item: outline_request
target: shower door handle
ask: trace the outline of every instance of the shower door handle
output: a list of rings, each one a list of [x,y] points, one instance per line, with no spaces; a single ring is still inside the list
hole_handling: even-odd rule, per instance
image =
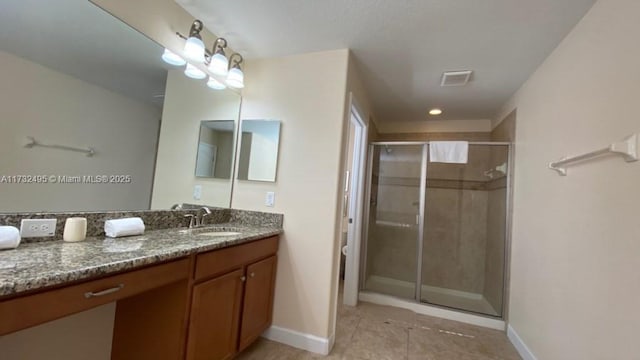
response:
[[[415,218],[416,224],[417,225],[421,224],[420,223],[420,214],[416,214]]]

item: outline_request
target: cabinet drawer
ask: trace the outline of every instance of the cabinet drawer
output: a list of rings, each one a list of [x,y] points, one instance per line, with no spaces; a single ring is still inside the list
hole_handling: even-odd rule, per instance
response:
[[[0,299],[0,336],[9,333],[56,319],[130,296],[187,278],[189,274],[189,264],[188,259],[183,259],[164,264],[120,274],[57,289],[49,290],[34,294],[2,301]]]
[[[220,250],[216,250],[206,253],[197,255],[195,276],[195,280],[198,281],[222,274],[241,267],[257,260],[276,254],[278,249],[278,236],[275,236]]]

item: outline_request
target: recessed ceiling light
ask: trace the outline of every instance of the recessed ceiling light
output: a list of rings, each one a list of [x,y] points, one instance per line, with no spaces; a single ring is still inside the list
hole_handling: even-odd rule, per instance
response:
[[[433,116],[441,115],[443,111],[442,110],[438,108],[434,108],[429,111],[429,114]]]

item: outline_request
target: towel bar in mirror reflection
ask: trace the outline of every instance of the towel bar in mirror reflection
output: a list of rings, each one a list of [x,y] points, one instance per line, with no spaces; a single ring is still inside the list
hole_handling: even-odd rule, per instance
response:
[[[24,146],[27,148],[41,147],[55,149],[64,150],[68,151],[75,152],[85,153],[87,157],[93,157],[96,153],[95,149],[91,147],[87,148],[82,148],[62,145],[48,144],[44,144],[38,141],[33,137],[28,136],[27,139],[28,143]]]

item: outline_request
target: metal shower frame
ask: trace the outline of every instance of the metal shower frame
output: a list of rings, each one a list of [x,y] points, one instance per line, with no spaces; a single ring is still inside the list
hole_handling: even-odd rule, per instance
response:
[[[401,299],[431,306],[441,307],[493,318],[505,319],[507,311],[508,288],[510,248],[511,242],[512,192],[513,144],[509,142],[469,142],[469,145],[502,146],[507,146],[508,152],[508,162],[505,207],[506,211],[505,224],[505,247],[503,271],[502,298],[502,312],[496,316],[455,308],[430,303],[422,300],[421,294],[422,282],[422,257],[424,242],[427,168],[428,162],[428,152],[430,141],[384,141],[382,142],[371,142],[369,146],[366,176],[366,191],[364,200],[363,222],[362,249],[360,259],[360,283],[359,287],[360,291],[365,290],[367,259],[370,207],[373,164],[373,155],[375,146],[422,146],[421,172],[419,215],[417,243],[417,263],[416,272],[415,295],[414,299]]]

